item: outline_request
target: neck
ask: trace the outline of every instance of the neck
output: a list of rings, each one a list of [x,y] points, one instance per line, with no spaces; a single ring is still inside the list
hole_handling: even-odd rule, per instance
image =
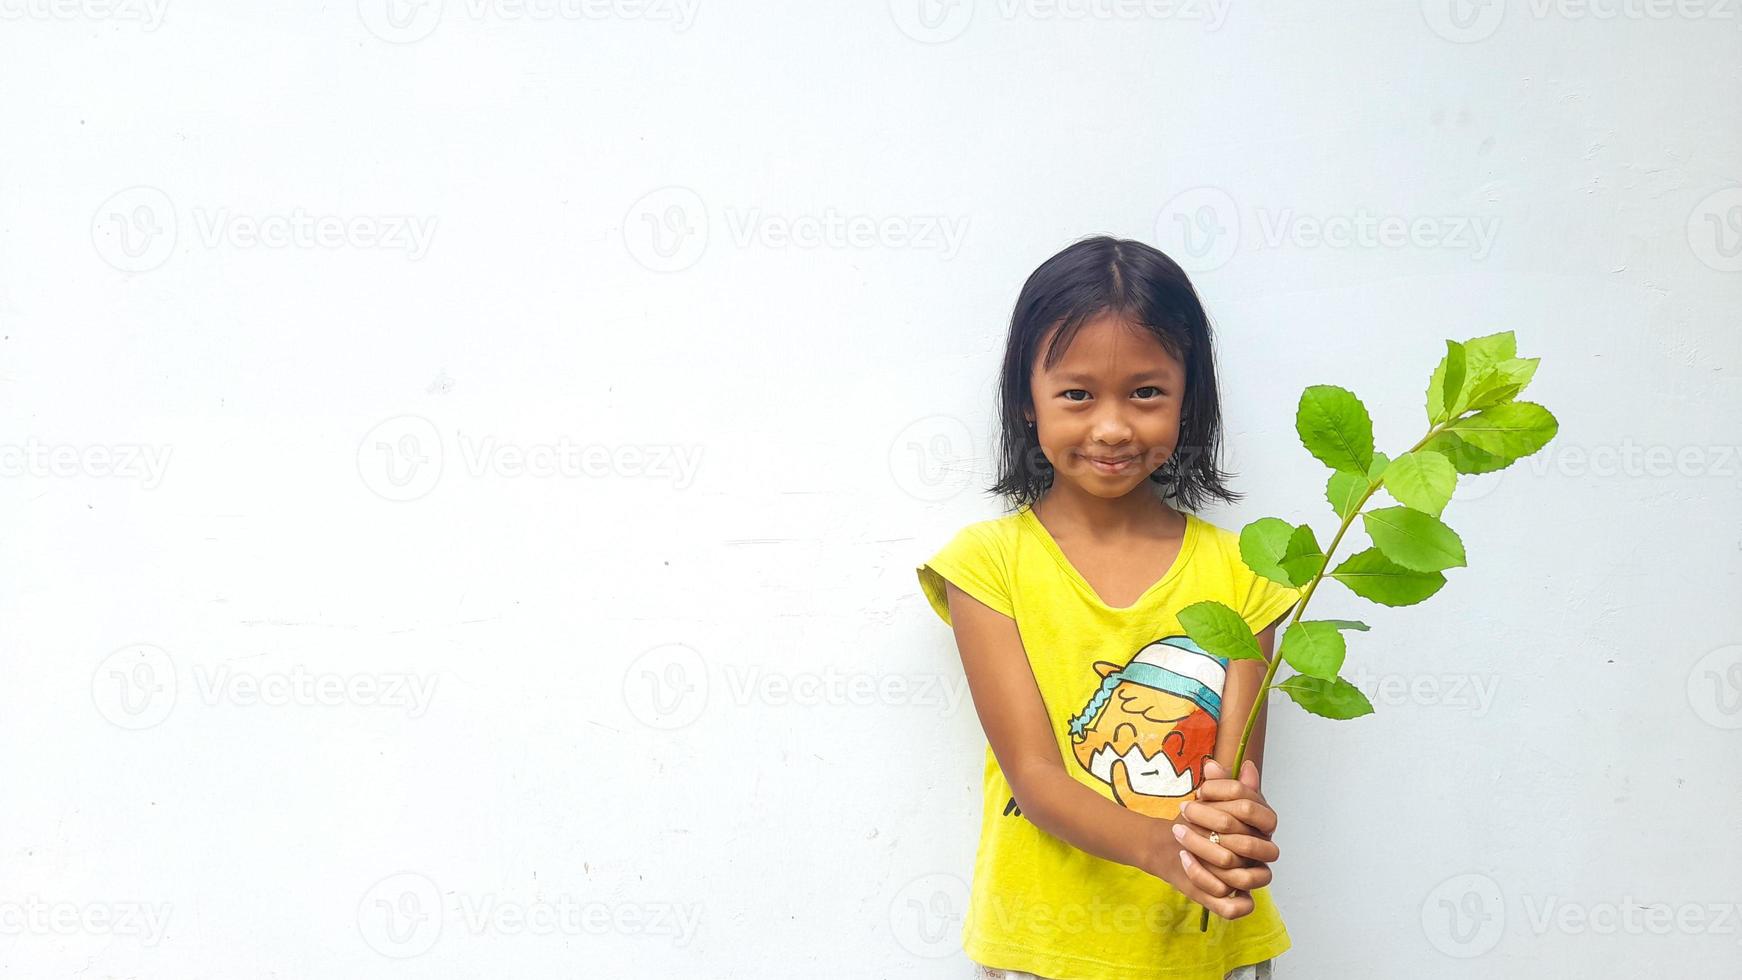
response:
[[[1055,484],[1031,508],[1051,530],[1081,533],[1091,537],[1113,537],[1143,532],[1153,533],[1158,526],[1169,527],[1182,518],[1176,510],[1163,502],[1148,482],[1121,497],[1105,498],[1087,492],[1072,484],[1055,480]]]

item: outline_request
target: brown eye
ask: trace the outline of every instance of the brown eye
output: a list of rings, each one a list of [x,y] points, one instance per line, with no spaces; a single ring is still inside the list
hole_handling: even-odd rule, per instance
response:
[[[1156,393],[1149,397],[1153,398],[1165,395],[1165,392],[1161,389],[1155,386],[1145,386],[1136,390],[1138,394],[1147,390]]]
[[[1070,398],[1069,396],[1079,392],[1085,395],[1089,394],[1086,390],[1080,389],[1071,389],[1062,393],[1066,398],[1067,400],[1076,401],[1081,401],[1081,399]]]

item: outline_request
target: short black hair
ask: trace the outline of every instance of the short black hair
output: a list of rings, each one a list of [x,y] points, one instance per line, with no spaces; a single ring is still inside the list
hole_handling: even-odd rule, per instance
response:
[[[1179,442],[1173,455],[1148,478],[1184,510],[1195,511],[1212,498],[1235,504],[1243,495],[1226,486],[1231,474],[1219,468],[1221,423],[1211,327],[1201,302],[1183,269],[1163,252],[1138,241],[1098,236],[1079,239],[1041,264],[1027,279],[1017,299],[1011,319],[1000,385],[1001,440],[997,480],[988,492],[1003,495],[1013,509],[1036,503],[1052,483],[1054,472],[1025,416],[1031,406],[1031,376],[1041,340],[1056,325],[1062,325],[1046,349],[1046,368],[1057,364],[1083,323],[1111,311],[1152,334],[1171,355],[1181,360],[1186,372]]]

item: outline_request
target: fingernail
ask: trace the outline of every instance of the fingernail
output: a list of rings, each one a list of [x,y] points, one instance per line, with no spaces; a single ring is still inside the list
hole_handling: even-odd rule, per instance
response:
[[[1203,767],[1206,774],[1219,777],[1225,775],[1226,772],[1219,762],[1212,758],[1207,758]]]
[[[1181,866],[1188,869],[1194,865],[1194,858],[1186,851],[1182,849],[1180,852]]]
[[[1187,833],[1186,829],[1183,825],[1175,824],[1172,828],[1172,832],[1176,839],[1183,843]]]
[[[1182,803],[1180,807],[1180,815],[1186,819],[1190,819],[1189,815],[1186,811],[1186,806],[1190,804],[1186,803]]]

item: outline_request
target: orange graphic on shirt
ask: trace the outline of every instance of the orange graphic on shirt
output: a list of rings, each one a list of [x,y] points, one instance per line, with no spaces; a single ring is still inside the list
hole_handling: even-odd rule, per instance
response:
[[[1081,712],[1072,718],[1069,727],[1073,752],[1081,767],[1112,788],[1115,800],[1128,809],[1168,820],[1176,817],[1182,803],[1193,798],[1203,779],[1203,762],[1214,753],[1227,660],[1205,652],[1186,636],[1171,636],[1144,646],[1124,666],[1102,661],[1093,666],[1101,681]]]

